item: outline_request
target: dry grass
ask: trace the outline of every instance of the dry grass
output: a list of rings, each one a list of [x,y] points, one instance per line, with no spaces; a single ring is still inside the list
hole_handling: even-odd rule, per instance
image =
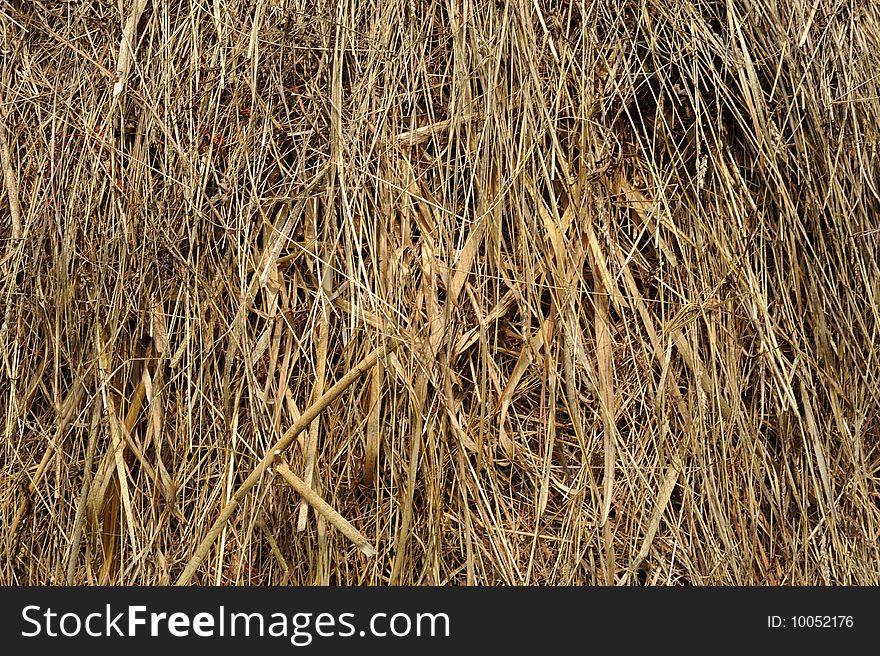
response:
[[[880,194],[880,6],[871,0],[248,0],[0,0],[0,132],[4,183],[0,211],[0,396],[3,414],[0,468],[0,584],[693,584],[880,584]],[[325,407],[314,404],[348,373],[347,389]],[[272,446],[285,434],[291,444],[274,475]],[[303,433],[289,430],[309,408],[322,410]],[[368,354],[389,343],[374,366],[355,369]],[[307,505],[287,482],[314,490]]]

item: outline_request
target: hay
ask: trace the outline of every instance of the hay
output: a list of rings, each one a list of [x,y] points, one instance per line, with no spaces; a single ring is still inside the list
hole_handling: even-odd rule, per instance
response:
[[[0,1],[0,157],[3,178],[0,205],[0,392],[3,414],[0,466],[1,584],[624,584],[878,584],[880,516],[880,159],[880,8],[869,0],[464,0],[460,2],[316,0],[90,0],[74,3]],[[284,435],[290,447],[275,465],[307,498],[274,474],[272,448]],[[337,390],[306,428],[301,415]]]

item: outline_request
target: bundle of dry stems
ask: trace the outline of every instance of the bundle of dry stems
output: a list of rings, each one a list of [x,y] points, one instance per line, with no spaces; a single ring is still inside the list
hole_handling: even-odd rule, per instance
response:
[[[694,585],[880,584],[880,175],[880,5],[869,0],[93,0],[73,3],[0,0],[0,144],[3,172],[0,268],[0,584]]]

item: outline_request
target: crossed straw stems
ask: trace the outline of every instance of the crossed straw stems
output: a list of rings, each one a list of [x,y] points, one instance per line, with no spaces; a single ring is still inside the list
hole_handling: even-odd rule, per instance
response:
[[[300,433],[304,431],[321,412],[341,395],[348,387],[365,374],[380,360],[399,346],[399,342],[393,341],[378,348],[369,354],[305,411],[270,449],[228,501],[205,537],[201,541],[175,584],[179,586],[187,585],[207,555],[213,544],[237,508],[268,468],[275,465],[275,471],[300,494],[303,499],[370,557],[377,553],[366,537],[362,534],[289,469],[285,463],[275,464],[275,459],[283,453]]]

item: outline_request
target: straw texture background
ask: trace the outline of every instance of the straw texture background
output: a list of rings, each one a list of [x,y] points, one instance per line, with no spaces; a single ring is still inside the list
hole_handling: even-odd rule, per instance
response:
[[[0,0],[0,324],[0,584],[698,585],[880,584],[880,195],[880,4],[867,0],[148,0],[61,2]]]

